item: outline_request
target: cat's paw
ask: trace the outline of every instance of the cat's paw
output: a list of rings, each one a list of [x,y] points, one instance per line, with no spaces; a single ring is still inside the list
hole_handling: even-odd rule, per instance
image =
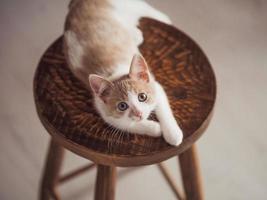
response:
[[[146,131],[146,135],[152,136],[153,137],[157,137],[161,136],[161,128],[159,123],[154,121],[147,120],[146,125],[147,129]]]
[[[177,124],[171,124],[173,125],[165,126],[163,129],[163,136],[166,142],[174,146],[177,146],[182,143],[183,138],[183,134],[181,129],[180,128]]]

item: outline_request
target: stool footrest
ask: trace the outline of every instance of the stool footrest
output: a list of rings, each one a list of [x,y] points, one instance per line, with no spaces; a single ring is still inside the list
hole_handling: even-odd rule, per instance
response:
[[[85,172],[95,167],[97,165],[93,164],[88,164],[90,165],[87,165],[78,169],[68,173],[69,174],[63,175],[60,179],[59,177],[59,181],[58,181],[60,184],[65,182],[79,175],[80,175]]]

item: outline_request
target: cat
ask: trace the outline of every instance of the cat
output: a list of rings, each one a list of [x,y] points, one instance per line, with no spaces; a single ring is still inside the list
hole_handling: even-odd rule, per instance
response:
[[[70,69],[77,78],[83,82],[86,87],[93,93],[95,106],[96,109],[105,122],[116,128],[136,134],[143,134],[155,137],[163,136],[166,142],[172,145],[177,146],[182,142],[183,134],[172,113],[167,96],[163,88],[155,79],[151,73],[145,60],[138,50],[138,46],[143,42],[143,36],[141,31],[137,28],[140,17],[150,17],[169,24],[171,23],[170,19],[165,15],[152,7],[142,0],[72,0],[69,6],[69,12],[66,18],[64,33],[64,51],[67,62]],[[147,120],[152,111],[155,111],[159,122]]]

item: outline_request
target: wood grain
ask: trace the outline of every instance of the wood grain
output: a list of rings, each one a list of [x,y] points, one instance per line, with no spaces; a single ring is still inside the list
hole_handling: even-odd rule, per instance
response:
[[[44,168],[44,170],[42,180],[40,187],[39,199],[42,200],[47,200],[51,199],[51,197],[56,200],[60,199],[59,195],[57,191],[57,187],[59,180],[60,170],[63,162],[64,150],[62,147],[52,140],[51,140],[47,155],[46,164]]]
[[[112,133],[111,129],[101,118],[94,109],[93,103],[93,99],[89,91],[84,87],[80,81],[75,78],[67,67],[64,56],[62,52],[62,36],[50,46],[41,59],[35,74],[34,83],[34,94],[37,111],[42,123],[55,141],[77,154],[91,160],[96,163],[105,165],[122,166],[132,166],[152,164],[160,162],[180,153],[191,146],[201,135],[207,126],[211,118],[215,100],[216,92],[216,86],[215,77],[211,65],[203,52],[193,40],[179,30],[173,27],[151,19],[143,18],[139,24],[144,36],[144,43],[140,46],[140,50],[144,56],[157,80],[161,83],[167,92],[173,112],[184,133],[184,141],[180,146],[174,147],[167,144],[162,137],[155,138],[118,131],[117,133]]]
[[[198,159],[195,145],[194,144],[191,148],[179,155],[180,166],[183,183],[185,193],[186,197],[187,200],[204,200],[204,198],[202,184]]]
[[[115,191],[116,173],[116,167],[105,166],[103,165],[98,165],[97,168],[97,176],[95,188],[95,200],[114,200],[115,198]]]

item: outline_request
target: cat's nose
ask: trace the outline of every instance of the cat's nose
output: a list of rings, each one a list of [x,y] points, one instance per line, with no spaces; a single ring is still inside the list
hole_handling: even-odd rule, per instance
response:
[[[142,119],[142,112],[137,110],[132,110],[132,115],[140,120]]]
[[[135,116],[141,119],[142,115],[142,112],[138,111],[135,113]]]

